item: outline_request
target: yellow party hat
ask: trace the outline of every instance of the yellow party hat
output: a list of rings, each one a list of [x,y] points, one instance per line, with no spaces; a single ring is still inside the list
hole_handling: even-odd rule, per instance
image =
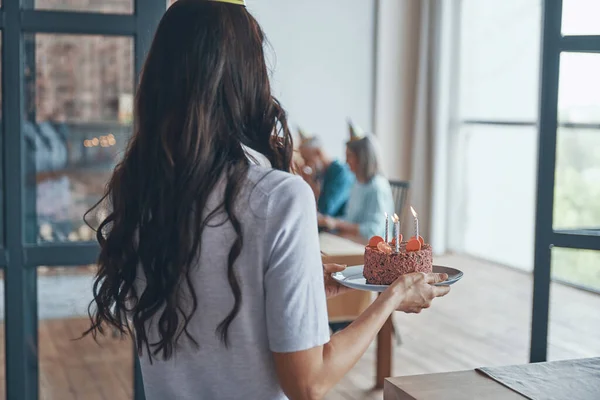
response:
[[[233,4],[237,5],[246,6],[245,1],[246,0],[209,0],[212,1],[226,3]]]
[[[314,137],[308,135],[304,130],[299,127],[297,129],[300,140],[300,146],[307,143],[313,139]]]

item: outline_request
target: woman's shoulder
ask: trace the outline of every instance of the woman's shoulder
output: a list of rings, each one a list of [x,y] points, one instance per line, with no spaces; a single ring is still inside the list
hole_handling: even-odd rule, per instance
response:
[[[380,174],[378,174],[374,176],[370,182],[370,186],[377,189],[386,189],[386,190],[391,188],[389,181],[387,178]]]
[[[248,175],[249,185],[251,189],[249,201],[251,209],[255,210],[258,214],[262,214],[279,209],[303,209],[308,205],[313,204],[316,209],[314,194],[309,185],[299,176],[277,170],[255,166],[251,166]],[[258,213],[259,209],[264,212]]]
[[[379,196],[383,196],[388,197],[392,196],[392,192],[391,187],[388,180],[382,175],[376,175],[366,184],[362,185],[362,190],[366,195]]]
[[[248,173],[248,178],[249,184],[264,195],[271,196],[274,192],[283,191],[302,191],[306,188],[310,190],[310,186],[299,176],[287,172],[259,166],[251,166]]]
[[[340,172],[345,174],[347,173],[352,174],[352,173],[349,168],[349,167],[346,163],[339,160],[335,160],[331,162],[330,168],[337,172]]]

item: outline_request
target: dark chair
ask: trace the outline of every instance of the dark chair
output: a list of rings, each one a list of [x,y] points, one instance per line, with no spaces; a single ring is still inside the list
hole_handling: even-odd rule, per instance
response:
[[[404,215],[407,202],[408,194],[410,183],[409,181],[390,181],[390,185],[392,190],[393,199],[394,201],[395,211],[401,219],[405,216]]]

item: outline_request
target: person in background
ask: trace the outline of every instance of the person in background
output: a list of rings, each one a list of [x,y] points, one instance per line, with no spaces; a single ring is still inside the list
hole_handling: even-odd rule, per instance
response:
[[[394,205],[392,193],[389,182],[383,175],[381,169],[381,161],[379,147],[375,135],[364,135],[349,122],[350,139],[346,146],[346,156],[349,167],[356,177],[356,182],[352,188],[344,216],[339,219],[324,215],[319,215],[319,227],[338,232],[343,235],[354,236],[359,236],[366,240],[375,235],[383,236],[385,228],[385,212],[392,216],[394,212]]]
[[[317,199],[317,206],[318,212],[324,215],[336,217],[343,215],[348,198],[355,179],[347,164],[341,162],[330,158],[323,149],[321,141],[316,137],[308,137],[299,129],[300,141],[299,152],[304,161],[304,166],[310,168],[310,172],[306,171],[302,174],[313,190]]]

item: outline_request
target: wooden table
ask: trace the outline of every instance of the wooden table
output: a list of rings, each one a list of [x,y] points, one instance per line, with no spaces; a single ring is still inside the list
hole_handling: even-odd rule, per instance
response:
[[[383,399],[390,400],[417,399],[422,400],[444,399],[448,400],[471,399],[517,400],[527,398],[545,399],[549,398],[564,399],[600,399],[600,357],[595,357],[518,365],[484,368],[468,371],[412,376],[386,379]]]
[[[364,247],[366,243],[363,238],[349,237],[342,237],[326,233],[320,233],[320,240],[323,263],[332,263],[345,264],[349,266],[364,264]],[[328,301],[328,309],[330,317],[330,321],[335,322],[342,320],[352,320],[369,305],[372,300],[372,295],[367,292],[353,292],[339,296]],[[392,372],[393,336],[393,326],[391,316],[379,332],[377,338],[376,375],[375,388],[380,389],[384,387],[385,378],[390,377]]]
[[[481,373],[474,370],[435,374],[420,375],[386,379],[384,389],[384,400],[436,400],[440,399],[449,400],[480,399],[509,400],[523,400],[525,397],[510,389]]]

